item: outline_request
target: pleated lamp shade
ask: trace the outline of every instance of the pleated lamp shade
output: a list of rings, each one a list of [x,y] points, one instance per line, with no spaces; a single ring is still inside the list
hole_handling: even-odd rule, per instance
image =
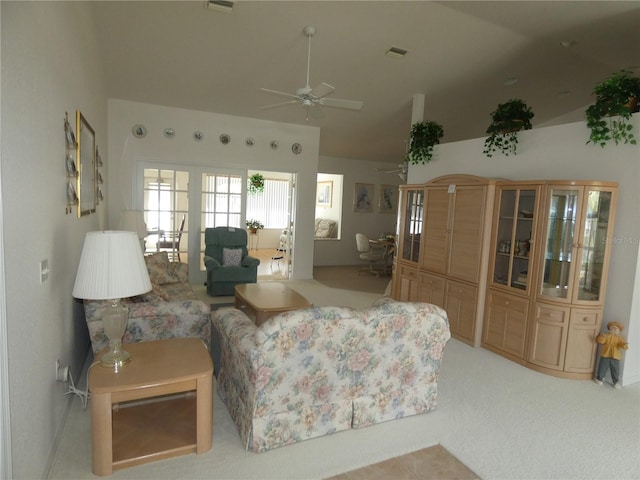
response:
[[[151,284],[137,234],[130,231],[95,231],[87,233],[85,239],[74,286],[72,293],[75,298],[97,300],[117,299],[140,295],[151,290]]]

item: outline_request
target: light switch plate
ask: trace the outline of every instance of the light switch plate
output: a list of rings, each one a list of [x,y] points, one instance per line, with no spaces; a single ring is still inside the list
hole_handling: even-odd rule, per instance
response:
[[[50,271],[49,266],[48,259],[44,259],[39,263],[40,271],[40,283],[43,284],[48,278]]]

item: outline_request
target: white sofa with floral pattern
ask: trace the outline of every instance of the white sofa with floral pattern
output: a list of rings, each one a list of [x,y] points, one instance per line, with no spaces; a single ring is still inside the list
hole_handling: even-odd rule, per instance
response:
[[[385,297],[367,309],[359,310],[343,307],[316,307],[282,313],[271,318],[258,328],[244,312],[231,308],[214,311],[211,323],[220,339],[221,353],[217,389],[237,427],[245,448],[260,452],[311,438],[429,411],[436,407],[438,375],[445,345],[451,336],[445,310],[431,304],[397,302]]]
[[[129,311],[127,327],[123,339],[123,343],[131,343],[181,337],[200,337],[209,348],[211,331],[210,306],[197,298],[188,281],[188,268],[186,264],[175,262],[170,262],[166,252],[160,252],[144,257],[149,272],[152,288],[150,292],[134,297],[123,299],[122,303]],[[84,300],[85,317],[87,324],[94,354],[108,346],[108,340],[101,319],[102,311],[110,302],[102,300]]]

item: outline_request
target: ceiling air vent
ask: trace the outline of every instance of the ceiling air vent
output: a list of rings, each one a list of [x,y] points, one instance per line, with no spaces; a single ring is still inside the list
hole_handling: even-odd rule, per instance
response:
[[[408,52],[407,50],[397,47],[393,47],[393,46],[388,50],[386,51],[385,55],[396,58],[403,58]]]
[[[233,1],[221,0],[207,0],[205,3],[205,7],[209,9],[226,13],[231,13],[233,9],[234,3]]]

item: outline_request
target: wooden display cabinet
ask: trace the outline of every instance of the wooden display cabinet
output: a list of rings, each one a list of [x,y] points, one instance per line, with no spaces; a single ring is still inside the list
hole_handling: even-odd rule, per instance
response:
[[[531,280],[535,273],[532,269],[536,251],[536,230],[537,222],[536,213],[539,208],[541,186],[539,182],[499,182],[496,186],[496,197],[492,238],[487,300],[485,312],[482,346],[522,363],[525,359],[528,319],[529,301],[528,297],[532,291]]]
[[[490,219],[492,210],[494,181],[485,178],[466,175],[451,175],[437,178],[422,185],[401,186],[401,203],[398,234],[399,253],[396,267],[394,271],[393,294],[395,299],[405,301],[419,301],[433,303],[444,308],[448,314],[451,332],[454,337],[475,346],[479,345],[488,252]]]
[[[617,196],[617,183],[586,182],[548,182],[545,189],[544,226],[539,247],[542,254],[537,261],[536,310],[532,316],[530,331],[531,340],[528,359],[533,369],[565,378],[587,379],[592,377],[595,369],[597,349],[595,338],[600,331],[605,297],[611,241]],[[555,321],[549,319],[551,312],[563,312],[555,315]]]
[[[595,367],[597,347],[595,338],[600,331],[605,292],[617,191],[617,184],[602,182],[539,181],[535,182],[501,182],[497,185],[488,287],[482,346],[538,371],[565,378],[591,379]]]

